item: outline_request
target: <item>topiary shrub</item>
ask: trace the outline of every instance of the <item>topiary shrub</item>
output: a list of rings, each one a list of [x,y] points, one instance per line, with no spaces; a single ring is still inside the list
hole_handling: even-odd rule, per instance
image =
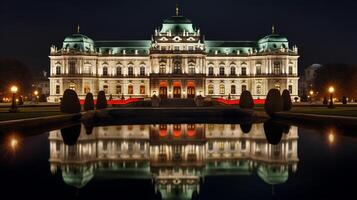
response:
[[[285,89],[282,94],[283,108],[284,111],[290,111],[292,107],[292,103],[290,94],[289,90],[287,90]]]
[[[94,110],[94,103],[93,94],[91,93],[87,93],[85,99],[84,105],[84,109],[85,111]]]
[[[347,104],[347,100],[346,96],[343,96],[342,99],[342,104],[346,105]]]
[[[327,97],[324,97],[323,100],[323,105],[327,105],[328,104],[328,100]]]
[[[254,103],[251,93],[247,90],[246,90],[241,93],[240,100],[239,104],[240,108],[247,109],[252,109],[254,107]]]
[[[268,93],[266,99],[264,107],[265,111],[269,116],[273,116],[276,112],[278,112],[282,111],[283,107],[282,96],[281,98],[280,91],[277,89],[270,89]]]
[[[284,126],[281,124],[274,121],[270,119],[271,120],[266,121],[263,126],[264,128],[264,132],[266,136],[266,138],[269,144],[276,145],[280,143],[281,141],[284,130]]]
[[[79,113],[81,110],[81,108],[79,100],[77,94],[74,90],[68,89],[66,89],[64,93],[61,101],[60,108],[61,112],[66,113]]]
[[[61,133],[64,144],[69,145],[67,146],[72,146],[76,144],[80,135],[81,131],[81,126],[79,123],[78,125],[74,125],[66,128],[61,129]]]
[[[107,100],[105,94],[105,92],[103,91],[99,91],[97,98],[96,109],[103,109],[107,108]]]

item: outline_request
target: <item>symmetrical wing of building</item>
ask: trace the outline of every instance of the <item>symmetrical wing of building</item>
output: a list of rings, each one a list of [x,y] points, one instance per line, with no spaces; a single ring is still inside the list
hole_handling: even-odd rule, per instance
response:
[[[132,125],[97,127],[93,129],[91,134],[87,134],[85,128],[77,129],[79,136],[76,145],[66,145],[64,141],[67,133],[63,130],[51,131],[49,135],[50,149],[50,163],[53,174],[60,168],[64,181],[69,185],[81,188],[93,179],[98,180],[118,178],[143,179],[152,179],[156,189],[161,195],[163,199],[191,199],[193,194],[198,194],[200,189],[200,181],[209,176],[232,175],[252,175],[256,172],[263,181],[273,185],[284,183],[289,178],[289,173],[297,170],[298,157],[297,152],[297,142],[298,138],[297,127],[292,127],[282,135],[280,143],[276,145],[268,144],[263,128],[263,124],[244,125],[218,124],[164,124],[160,125]],[[75,133],[69,131],[71,135]]]
[[[76,91],[80,98],[84,98],[86,93],[91,92],[95,94],[101,90],[115,98],[125,97],[140,98],[150,97],[156,94],[163,98],[192,98],[198,95],[214,97],[224,97],[239,98],[241,91],[249,90],[255,99],[264,99],[269,89],[274,88],[289,90],[293,99],[298,96],[298,51],[296,46],[290,47],[287,38],[277,34],[273,28],[272,33],[256,41],[230,41],[206,40],[200,29],[195,28],[190,20],[177,12],[175,16],[165,19],[161,27],[155,30],[151,40],[94,40],[78,32],[65,38],[63,45],[59,48],[52,46],[50,53],[50,101],[58,101],[65,89],[72,89]]]

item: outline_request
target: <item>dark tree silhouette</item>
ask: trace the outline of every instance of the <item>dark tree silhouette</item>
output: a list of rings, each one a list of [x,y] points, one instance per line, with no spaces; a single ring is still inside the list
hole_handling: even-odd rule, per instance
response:
[[[278,89],[270,89],[268,93],[266,99],[264,107],[266,112],[269,116],[273,116],[274,114],[274,113],[282,111],[283,107],[283,103],[282,98]]]
[[[71,146],[76,144],[78,139],[80,135],[81,129],[81,125],[79,124],[77,125],[76,125],[61,129],[61,133],[63,140],[65,144]]]
[[[103,109],[107,108],[107,100],[105,94],[105,92],[103,91],[99,91],[97,98],[96,109]]]
[[[286,111],[290,111],[292,107],[292,103],[290,94],[289,90],[285,90],[287,89],[283,90],[282,96],[283,104],[283,110]]]
[[[239,102],[240,108],[246,109],[250,109],[254,108],[254,103],[253,98],[251,94],[248,90],[246,90],[242,92],[240,98],[240,104]]]
[[[85,111],[94,110],[94,103],[93,94],[91,93],[87,93],[85,99],[84,105],[83,107]]]
[[[74,90],[68,89],[66,89],[63,95],[63,99],[62,97],[60,108],[61,112],[66,113],[78,113],[81,111],[81,107],[77,94]]]

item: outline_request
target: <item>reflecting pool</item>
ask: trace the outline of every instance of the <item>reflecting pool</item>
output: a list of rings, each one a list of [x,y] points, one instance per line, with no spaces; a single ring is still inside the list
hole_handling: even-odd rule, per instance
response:
[[[272,121],[263,123],[251,124],[161,124],[97,126],[78,124],[25,138],[17,133],[10,134],[2,139],[0,173],[3,196],[17,198],[27,197],[45,199],[99,199],[115,197],[119,199],[303,199],[314,197],[327,199],[356,196],[354,180],[357,176],[356,168],[357,139],[350,136],[350,132],[332,127],[306,128],[294,126]]]

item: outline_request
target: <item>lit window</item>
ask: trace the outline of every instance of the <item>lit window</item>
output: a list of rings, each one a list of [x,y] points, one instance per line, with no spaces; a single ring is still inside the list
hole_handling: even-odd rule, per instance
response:
[[[108,94],[108,89],[109,91],[108,87],[109,89],[108,85],[104,85],[103,88],[104,93],[107,94]]]
[[[214,86],[212,85],[208,85],[208,94],[212,95],[213,93],[214,95]]]
[[[134,86],[130,85],[128,87],[128,94],[133,94],[133,87]]]
[[[90,87],[87,85],[85,85],[84,88],[84,93],[86,94],[90,92]]]
[[[225,94],[225,86],[224,85],[220,85],[220,94]]]
[[[122,93],[121,90],[121,85],[117,85],[116,88],[116,94],[121,94]]]
[[[166,72],[166,67],[163,63],[161,66],[160,64],[159,71],[160,74],[165,74]]]
[[[70,83],[69,88],[70,89],[75,91],[76,87],[77,86],[73,83]]]
[[[189,65],[189,73],[190,75],[194,75],[195,73],[195,67],[191,65],[190,67]]]
[[[256,67],[256,73],[257,75],[261,75],[261,66],[259,65],[257,66]]]
[[[145,94],[145,87],[146,86],[142,85],[140,87],[140,94]]]

